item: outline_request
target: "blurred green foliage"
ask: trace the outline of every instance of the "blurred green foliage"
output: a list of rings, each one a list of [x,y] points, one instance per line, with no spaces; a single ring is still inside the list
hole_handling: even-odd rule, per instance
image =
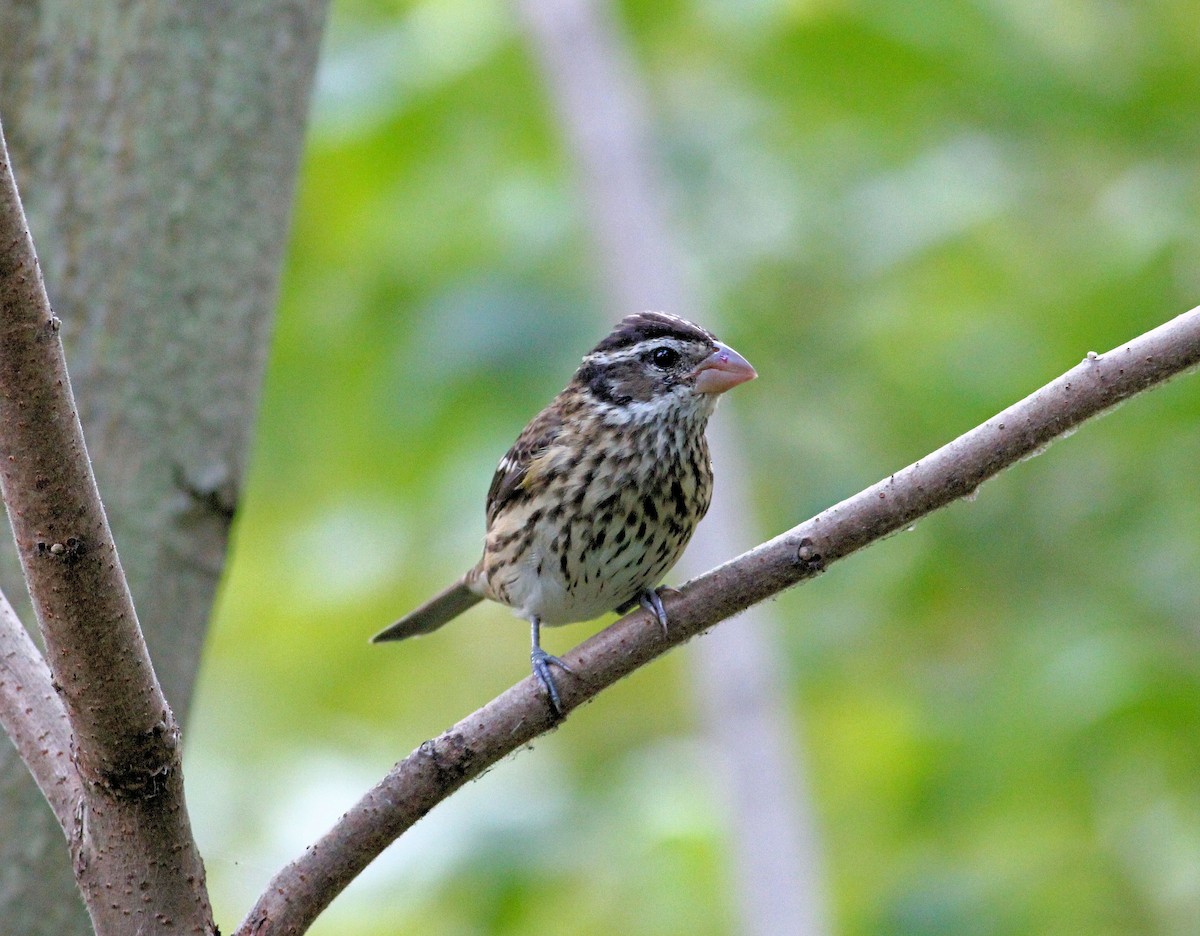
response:
[[[933,0],[919,5],[866,0],[638,0],[619,7],[648,85],[689,270],[761,377],[722,406],[744,439],[764,538],[916,459],[1073,365],[1194,305],[1200,295],[1200,32],[1187,0]],[[543,90],[509,7],[489,0],[339,0],[326,46],[254,462],[189,732],[189,789],[220,919],[230,928],[273,872],[323,830],[397,758],[527,673],[525,627],[490,606],[419,642],[371,648],[366,639],[477,558],[484,494],[497,458],[622,309],[601,309],[579,203]],[[849,935],[1194,934],[1200,912],[1200,385],[1193,375],[1124,408],[987,485],[976,500],[939,513],[772,604],[786,623],[786,671],[811,770],[836,932]],[[629,679],[429,816],[335,903],[316,934],[726,934],[734,929],[720,791],[713,788],[682,653]],[[596,628],[593,623],[549,633],[549,647],[561,651]]]

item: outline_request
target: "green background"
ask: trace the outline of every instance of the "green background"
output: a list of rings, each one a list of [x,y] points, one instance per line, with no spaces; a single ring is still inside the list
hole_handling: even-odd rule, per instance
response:
[[[688,273],[761,376],[721,406],[747,452],[756,526],[764,539],[913,461],[1077,363],[1191,307],[1200,295],[1200,31],[1188,0],[936,0],[924,3],[755,0],[643,1],[618,7],[646,84]],[[396,760],[527,673],[527,629],[503,608],[481,607],[432,638],[375,648],[366,638],[467,568],[481,548],[483,497],[498,457],[623,309],[603,309],[576,189],[537,71],[509,6],[485,0],[410,3],[339,0],[326,44],[254,460],[187,738],[189,794],[222,928],[232,928],[273,873],[321,832]],[[1200,386],[1195,375],[1136,401],[985,486],[980,493],[841,565],[770,606],[785,625],[781,661],[812,788],[831,917],[837,934],[1187,934],[1200,921]],[[696,710],[685,648],[628,679],[424,819],[336,902],[312,932],[323,934],[722,934],[734,931],[725,820]],[[586,623],[546,634],[551,651],[565,650],[598,627]]]

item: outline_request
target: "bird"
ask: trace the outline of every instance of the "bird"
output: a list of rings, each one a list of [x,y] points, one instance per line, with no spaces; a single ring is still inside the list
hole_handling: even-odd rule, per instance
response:
[[[722,393],[758,376],[747,360],[704,328],[672,313],[646,311],[625,316],[585,357],[564,389],[529,422],[497,466],[486,496],[486,531],[482,558],[456,582],[373,637],[372,642],[394,641],[434,631],[486,598],[507,606],[531,624],[531,670],[544,691],[554,717],[563,716],[561,698],[551,667],[570,673],[570,666],[540,647],[541,627],[587,621],[613,610],[622,613],[640,605],[652,613],[666,635],[668,619],[657,587],[679,558],[711,502],[713,478],[705,429]]]

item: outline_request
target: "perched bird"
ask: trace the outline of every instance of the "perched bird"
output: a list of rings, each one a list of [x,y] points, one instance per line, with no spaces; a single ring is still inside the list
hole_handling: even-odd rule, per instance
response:
[[[711,502],[712,472],[704,431],[721,393],[758,375],[747,361],[705,329],[679,317],[654,311],[628,315],[584,359],[568,385],[528,424],[499,463],[486,497],[486,537],[482,559],[457,582],[374,637],[375,642],[403,639],[437,629],[485,597],[508,606],[532,624],[531,664],[556,716],[563,712],[551,667],[570,668],[540,647],[540,628],[588,620],[610,610],[625,611],[640,603],[653,613],[666,633],[666,615],[656,587],[680,556]]]

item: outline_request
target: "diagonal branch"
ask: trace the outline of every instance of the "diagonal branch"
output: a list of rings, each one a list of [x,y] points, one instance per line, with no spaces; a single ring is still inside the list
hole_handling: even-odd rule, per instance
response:
[[[83,794],[78,772],[71,759],[71,732],[65,709],[55,690],[48,666],[4,595],[0,593],[0,725],[9,736],[64,830],[71,828],[77,804]]]
[[[689,582],[665,602],[672,625],[667,639],[643,611],[628,615],[565,655],[574,675],[558,678],[563,705],[568,712],[639,667],[717,623],[824,570],[828,565],[975,491],[985,481],[1119,403],[1200,364],[1200,311],[1199,307],[1103,355],[1092,354],[1061,377],[924,458],[769,541]],[[508,754],[556,726],[532,678],[527,678],[402,760],[303,855],[279,872],[237,931],[238,936],[268,936],[303,933],[315,918],[380,852],[442,800]]]
[[[170,920],[194,932],[213,931],[202,866],[184,807],[178,729],[151,665],[91,468],[73,398],[56,318],[50,307],[0,128],[0,482],[24,574],[46,647],[46,657],[75,738],[74,758],[85,791],[78,826],[70,829],[76,874],[97,933],[128,932],[131,923],[148,932],[147,917]],[[158,881],[152,901],[143,901],[139,882]]]
[[[94,478],[76,412],[59,335],[60,323],[51,310],[5,149],[0,150],[0,480],[24,573],[46,643],[48,663],[61,684],[64,702],[76,731],[80,769],[90,781],[117,787],[144,781],[172,757],[163,739],[175,730],[149,661]]]

